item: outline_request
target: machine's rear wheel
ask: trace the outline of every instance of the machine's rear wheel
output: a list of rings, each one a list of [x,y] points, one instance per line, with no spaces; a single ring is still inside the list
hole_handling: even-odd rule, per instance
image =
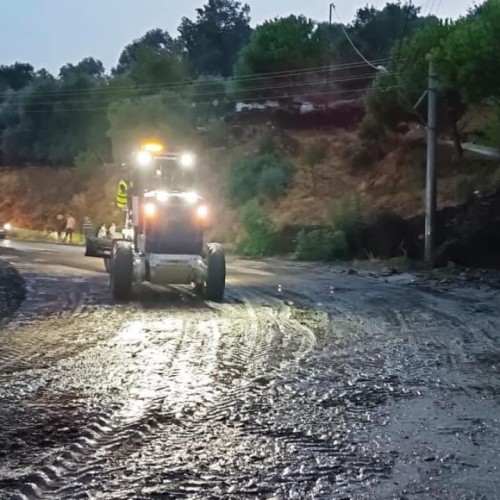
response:
[[[125,301],[130,299],[132,295],[133,269],[133,252],[130,244],[122,243],[120,242],[115,245],[110,263],[110,286],[113,299],[121,301]]]
[[[206,299],[214,301],[220,301],[224,298],[226,271],[226,263],[224,250],[220,244],[212,244],[208,246],[208,271],[204,290]]]

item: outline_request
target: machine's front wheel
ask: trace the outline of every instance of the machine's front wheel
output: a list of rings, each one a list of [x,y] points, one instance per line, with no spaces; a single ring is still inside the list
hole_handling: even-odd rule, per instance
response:
[[[130,299],[132,295],[133,269],[133,252],[130,244],[125,244],[120,242],[115,245],[110,263],[110,286],[113,299],[121,301],[125,301]]]
[[[225,254],[221,245],[217,244],[210,244],[208,247],[208,270],[205,285],[205,290],[204,290],[206,299],[214,301],[220,301],[223,299],[225,290],[226,266]]]

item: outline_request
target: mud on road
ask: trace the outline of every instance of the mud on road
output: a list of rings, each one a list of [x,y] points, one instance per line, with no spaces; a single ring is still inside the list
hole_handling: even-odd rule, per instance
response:
[[[0,330],[0,498],[232,498],[300,499],[305,498],[498,498],[500,457],[500,297],[489,290],[435,292],[404,283],[396,284],[337,274],[331,268],[280,263],[231,263],[227,298],[223,304],[203,303],[182,287],[164,291],[150,289],[129,305],[112,304],[108,297],[106,276],[92,269],[82,269],[77,259],[60,266],[55,256],[21,253],[10,258],[25,278],[29,294],[14,318]]]

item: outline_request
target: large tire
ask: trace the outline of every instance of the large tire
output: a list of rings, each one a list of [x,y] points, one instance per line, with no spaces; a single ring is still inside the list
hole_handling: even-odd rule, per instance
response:
[[[92,239],[87,238],[86,241],[86,249],[85,256],[90,257],[95,257],[96,255],[97,250],[96,245],[96,241]]]
[[[208,246],[208,272],[205,284],[205,299],[213,301],[220,301],[223,299],[225,290],[226,266],[225,254],[221,245],[217,244],[212,244]]]
[[[131,245],[120,242],[114,246],[110,263],[110,286],[113,299],[120,301],[129,301],[132,295],[133,271],[133,253]]]

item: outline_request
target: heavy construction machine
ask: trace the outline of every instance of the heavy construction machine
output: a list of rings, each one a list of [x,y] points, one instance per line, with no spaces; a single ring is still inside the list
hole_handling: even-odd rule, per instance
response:
[[[128,165],[129,177],[127,181],[122,180],[119,192],[125,220],[121,238],[107,238],[89,237],[86,244],[86,256],[103,258],[108,273],[112,297],[116,300],[123,301],[129,300],[137,286],[146,283],[165,286],[179,284],[191,285],[196,293],[208,300],[219,301],[223,299],[225,289],[226,271],[225,255],[222,245],[205,241],[206,233],[212,223],[210,209],[200,195],[192,189],[196,160],[195,156],[187,153],[180,154],[168,153],[161,142],[147,142],[133,156],[132,162]]]

